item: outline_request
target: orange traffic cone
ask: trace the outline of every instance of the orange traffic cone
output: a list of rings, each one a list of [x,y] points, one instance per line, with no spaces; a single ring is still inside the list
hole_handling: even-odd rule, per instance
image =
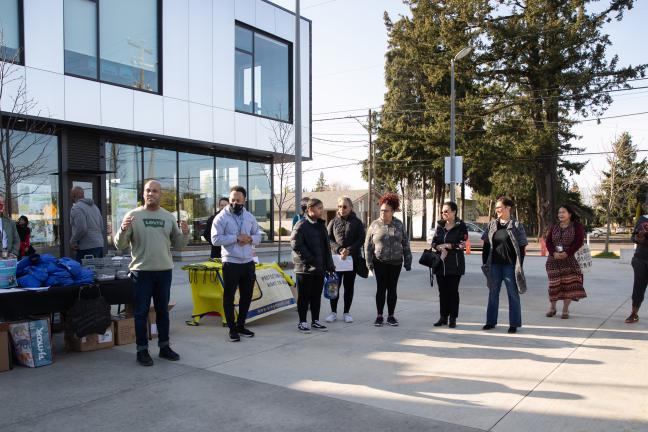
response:
[[[469,239],[467,239],[466,242],[465,248],[466,254],[471,254],[471,244]]]
[[[540,242],[540,250],[541,256],[547,256],[548,252],[546,245],[546,242],[544,238],[541,238],[539,244]]]

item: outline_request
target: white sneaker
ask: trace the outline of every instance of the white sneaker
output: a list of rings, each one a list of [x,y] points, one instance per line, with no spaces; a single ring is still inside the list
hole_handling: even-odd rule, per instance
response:
[[[325,321],[329,323],[333,322],[337,320],[337,314],[336,312],[332,312],[326,317]]]
[[[353,318],[350,314],[346,313],[344,315],[344,319],[345,323],[352,323],[354,322]]]

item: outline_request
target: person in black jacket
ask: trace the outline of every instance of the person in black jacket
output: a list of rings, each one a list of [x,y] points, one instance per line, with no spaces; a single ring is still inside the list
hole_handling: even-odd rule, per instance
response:
[[[638,311],[645,298],[646,287],[648,286],[648,215],[644,214],[639,219],[633,231],[631,238],[636,245],[635,253],[631,262],[634,274],[634,278],[632,298],[632,309],[630,315],[626,318],[625,323],[631,324],[639,321]],[[643,208],[646,209],[645,203]]]
[[[305,217],[296,224],[291,235],[291,243],[293,259],[297,281],[298,293],[298,299],[297,303],[299,316],[298,330],[304,333],[310,333],[311,328],[322,331],[326,331],[327,327],[319,322],[319,316],[325,272],[335,272],[325,221],[321,219],[324,210],[322,202],[317,199],[310,199],[308,203]],[[306,321],[309,307],[311,311],[311,325]]]
[[[206,226],[202,234],[205,240],[211,244],[211,232],[214,218],[219,214],[221,210],[229,205],[229,199],[226,197],[220,197],[218,204],[218,209],[215,214],[209,217],[206,223]],[[210,258],[221,258],[221,246],[214,246],[212,243]]]
[[[349,313],[353,298],[354,290],[354,285],[356,274],[355,270],[361,256],[361,249],[364,243],[365,233],[364,227],[353,211],[353,205],[350,197],[340,197],[338,200],[338,209],[337,216],[328,224],[328,235],[331,246],[331,250],[332,254],[339,255],[343,259],[353,259],[354,271],[337,272],[340,284],[344,286],[344,321],[347,323],[352,323],[353,319]],[[331,309],[331,313],[326,319],[327,322],[334,322],[337,318],[337,310],[338,298],[330,299]]]
[[[442,260],[441,264],[435,270],[436,277],[438,285],[440,302],[440,319],[433,325],[438,327],[445,325],[455,329],[459,308],[459,284],[461,277],[465,272],[465,262],[464,251],[468,233],[465,223],[456,217],[458,208],[455,202],[448,201],[443,204],[442,211],[442,219],[438,221],[434,235],[431,241],[432,248],[440,253]]]

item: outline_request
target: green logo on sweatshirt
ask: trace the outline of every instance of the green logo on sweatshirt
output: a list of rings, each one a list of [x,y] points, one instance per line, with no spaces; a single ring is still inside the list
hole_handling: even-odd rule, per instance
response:
[[[148,227],[155,228],[164,228],[165,226],[165,220],[161,219],[143,219],[144,226],[148,228]]]

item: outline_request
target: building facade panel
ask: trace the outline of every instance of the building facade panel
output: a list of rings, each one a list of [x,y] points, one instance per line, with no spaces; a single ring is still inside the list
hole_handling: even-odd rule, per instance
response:
[[[234,35],[235,9],[234,0],[214,0],[213,15],[212,56],[213,102],[213,106],[219,108],[234,111],[234,48]]]
[[[213,108],[213,139],[214,143],[220,144],[235,143],[235,115],[234,111],[217,108]]]
[[[189,139],[189,102],[172,98],[164,97],[164,135],[172,137],[185,138]]]
[[[160,135],[164,134],[164,113],[163,98],[155,95],[143,92],[135,91],[134,94],[134,129],[141,132]]]
[[[133,130],[134,126],[134,90],[128,89],[107,84],[101,84],[101,113],[102,125],[106,127],[126,129]]]
[[[190,138],[193,140],[208,142],[213,142],[213,116],[212,107],[205,105],[190,102],[189,107],[189,114]]]
[[[162,67],[164,80],[163,85],[163,94],[170,97],[187,100],[189,95],[189,0],[163,0],[163,11],[162,15],[163,29],[162,43],[163,47],[163,54]]]
[[[87,80],[69,76],[65,76],[65,119],[66,121],[96,126],[101,126],[100,99],[100,87],[99,83]]]
[[[260,120],[256,117],[236,112],[235,115],[235,141],[241,145],[247,144],[246,147],[256,149],[257,145],[256,134],[257,136],[257,122]]]
[[[211,0],[192,0],[189,4],[189,55],[188,59],[189,73],[189,101],[211,106],[213,102],[213,75],[212,70],[213,64],[212,60],[213,50],[212,45],[213,41],[212,34],[212,17],[213,13]]]
[[[65,120],[65,107],[64,103],[65,95],[65,90],[64,76],[60,74],[28,67],[26,69],[26,81],[27,97],[34,101],[34,106],[31,111],[31,115],[61,120]]]
[[[255,8],[256,8],[255,24],[254,26],[259,29],[267,32],[272,34],[276,34],[275,13],[275,7],[268,3],[262,0],[256,0]]]
[[[256,26],[256,0],[235,0],[235,19],[242,22],[252,26]]]
[[[25,61],[26,66],[62,74],[64,69],[63,10],[63,0],[30,0],[25,2],[23,7],[24,23]]]
[[[280,37],[290,42],[294,42],[295,34],[295,16],[286,11],[277,8],[275,11],[275,34]]]

